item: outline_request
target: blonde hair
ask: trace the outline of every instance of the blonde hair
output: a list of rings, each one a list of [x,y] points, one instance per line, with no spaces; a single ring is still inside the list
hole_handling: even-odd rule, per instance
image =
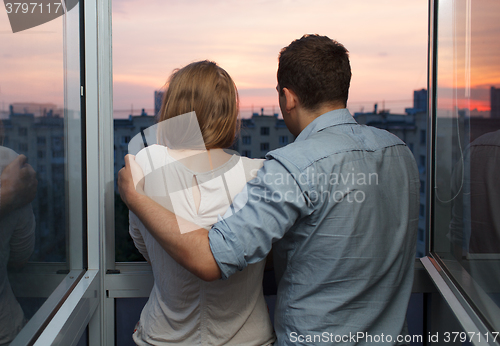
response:
[[[226,71],[213,62],[205,60],[205,61],[194,62],[180,69],[174,71],[167,84],[168,88],[164,95],[160,112],[157,117],[159,122],[190,112],[195,111],[206,149],[227,148],[233,144],[239,127],[238,116],[239,97],[236,87],[232,79]]]

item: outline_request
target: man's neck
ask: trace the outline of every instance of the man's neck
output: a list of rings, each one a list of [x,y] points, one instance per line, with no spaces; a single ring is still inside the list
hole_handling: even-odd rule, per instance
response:
[[[299,133],[303,131],[310,123],[323,114],[331,111],[340,109],[344,109],[346,107],[343,105],[337,105],[325,104],[314,110],[310,110],[302,108],[299,111],[299,127],[300,131]]]

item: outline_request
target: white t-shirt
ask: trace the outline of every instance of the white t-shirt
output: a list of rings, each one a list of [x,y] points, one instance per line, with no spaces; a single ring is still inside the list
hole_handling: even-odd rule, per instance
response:
[[[130,233],[137,248],[152,265],[155,282],[149,299],[143,310],[133,338],[138,345],[251,345],[268,345],[274,342],[275,338],[262,290],[262,280],[265,261],[251,265],[227,279],[206,283],[185,269],[169,256],[146,229],[135,214],[130,213]],[[217,221],[218,216],[225,214],[236,194],[244,189],[246,182],[254,178],[263,164],[263,160],[254,160],[234,155],[225,163],[216,168],[206,172],[198,173],[189,169],[170,155],[166,147],[153,145],[141,150],[136,156],[136,161],[141,167],[145,175],[144,192],[152,199],[185,219],[208,229]],[[194,177],[197,183],[200,197],[198,208],[194,200],[192,186]]]

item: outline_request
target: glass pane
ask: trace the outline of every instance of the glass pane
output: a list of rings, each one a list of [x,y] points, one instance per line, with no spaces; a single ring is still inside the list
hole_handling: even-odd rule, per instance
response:
[[[436,127],[435,170],[433,244],[432,249],[444,262],[454,278],[495,330],[500,330],[500,180],[498,174],[500,167],[500,63],[498,59],[500,48],[498,44],[500,25],[497,14],[500,10],[500,3],[494,0],[439,1],[438,28]]]
[[[243,128],[235,148],[242,155],[257,158],[264,157],[267,152],[293,142],[294,138],[288,131],[281,117],[276,89],[277,60],[280,49],[306,33],[318,33],[338,40],[349,49],[353,75],[349,95],[348,107],[352,114],[372,110],[393,114],[391,125],[407,142],[415,142],[414,154],[418,159],[425,154],[425,133],[423,146],[418,140],[420,134],[415,135],[415,127],[425,130],[425,100],[423,112],[406,117],[406,109],[412,107],[412,93],[425,87],[427,38],[427,1],[397,2],[392,1],[378,2],[368,1],[339,3],[325,0],[285,2],[281,1],[241,2],[218,1],[212,2],[144,1],[113,1],[113,96],[115,175],[123,165],[123,158],[127,151],[127,142],[143,128],[152,125],[161,103],[161,90],[172,71],[196,60],[213,59],[230,74],[238,87]],[[143,260],[128,234],[128,212],[117,195],[115,213],[115,252],[117,261]],[[424,255],[424,235],[421,231],[419,254]],[[424,165],[419,164],[422,170],[421,178],[425,179]],[[417,104],[411,109],[423,111]],[[401,132],[396,127],[405,127]]]
[[[61,281],[71,269],[83,269],[82,228],[82,125],[80,105],[80,53],[79,33],[80,11],[76,1],[67,1],[67,15],[65,4],[57,1],[49,2],[35,1],[29,4],[19,3],[18,17],[6,14],[16,10],[6,3],[6,11],[0,11],[0,46],[7,47],[0,55],[0,171],[1,175],[0,202],[0,233],[2,240],[0,247],[0,344],[9,343],[36,312],[37,313]]]

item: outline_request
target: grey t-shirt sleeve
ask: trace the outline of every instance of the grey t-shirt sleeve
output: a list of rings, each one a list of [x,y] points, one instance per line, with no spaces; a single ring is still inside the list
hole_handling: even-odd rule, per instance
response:
[[[33,251],[35,243],[35,219],[32,210],[31,203],[13,212],[11,220],[10,221],[16,223],[15,228],[10,240],[10,255],[9,260],[12,262],[22,263],[27,262]]]
[[[129,234],[133,240],[134,244],[137,249],[149,263],[150,260],[146,245],[143,237],[140,231],[140,226],[144,227],[141,222],[135,214],[129,211]]]

